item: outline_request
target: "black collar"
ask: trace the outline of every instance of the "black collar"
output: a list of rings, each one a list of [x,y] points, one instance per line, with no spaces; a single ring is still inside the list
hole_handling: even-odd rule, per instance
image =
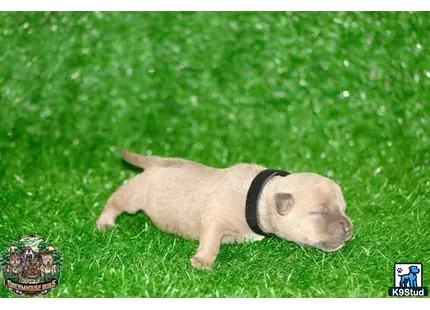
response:
[[[257,175],[253,180],[249,188],[246,199],[246,203],[245,212],[246,220],[251,230],[257,234],[265,236],[272,236],[273,234],[266,233],[260,228],[259,224],[258,205],[259,199],[266,183],[274,176],[286,176],[291,173],[284,171],[280,170],[266,169],[257,174]]]

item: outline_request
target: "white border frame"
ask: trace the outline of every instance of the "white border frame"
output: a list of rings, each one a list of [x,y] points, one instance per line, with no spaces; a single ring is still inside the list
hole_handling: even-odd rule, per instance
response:
[[[319,11],[388,10],[392,11],[417,10],[430,10],[430,1],[414,0],[403,1],[373,0],[350,1],[340,0],[304,0],[291,2],[278,0],[251,1],[237,0],[219,0],[215,1],[187,0],[178,1],[170,0],[146,1],[125,0],[119,1],[107,1],[99,0],[95,1],[81,0],[68,1],[48,0],[13,0],[0,3],[0,10],[7,11],[44,11],[48,10],[55,11],[80,10],[91,11],[95,10],[102,11],[179,11],[229,11],[233,10],[248,11],[295,11],[299,10],[308,11]],[[125,299],[82,299],[72,298],[68,299],[40,298],[8,298],[0,300],[1,309],[26,308],[34,310],[59,309],[94,309],[102,307],[106,309],[114,308],[118,309],[131,308],[142,309],[161,306],[170,307],[176,310],[183,309],[191,310],[196,309],[226,309],[244,307],[248,309],[266,309],[271,308],[298,309],[304,307],[320,309],[345,309],[352,310],[357,309],[383,307],[392,310],[410,308],[415,309],[428,307],[430,298],[421,298],[359,299],[355,298],[347,299],[268,299],[213,299],[209,301],[205,299],[137,299],[133,298]],[[389,288],[384,288],[385,292]]]

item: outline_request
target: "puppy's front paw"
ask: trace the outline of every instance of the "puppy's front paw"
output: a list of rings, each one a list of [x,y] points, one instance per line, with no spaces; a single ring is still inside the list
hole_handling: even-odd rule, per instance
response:
[[[105,228],[109,228],[115,226],[115,221],[109,214],[103,213],[99,216],[99,217],[96,222],[96,226],[98,230],[104,230]]]
[[[194,268],[211,270],[212,265],[212,261],[206,260],[203,258],[199,257],[196,255],[197,256],[193,256],[190,260],[191,263]]]

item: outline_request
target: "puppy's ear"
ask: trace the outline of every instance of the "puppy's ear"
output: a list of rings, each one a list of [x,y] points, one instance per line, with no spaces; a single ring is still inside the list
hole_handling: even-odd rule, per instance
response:
[[[275,196],[277,212],[281,215],[283,215],[287,214],[289,210],[293,207],[295,201],[291,193],[276,193]]]

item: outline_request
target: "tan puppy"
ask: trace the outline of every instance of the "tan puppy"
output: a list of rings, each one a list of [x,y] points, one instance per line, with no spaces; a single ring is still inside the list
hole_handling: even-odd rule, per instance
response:
[[[247,192],[253,179],[258,173],[267,168],[253,164],[240,164],[222,169],[214,168],[180,158],[164,158],[156,156],[144,156],[122,150],[124,161],[145,169],[144,173],[135,176],[117,190],[109,199],[97,222],[98,230],[115,224],[116,217],[123,212],[133,213],[143,210],[160,229],[186,237],[200,240],[197,252],[191,259],[192,266],[200,268],[210,268],[219,251],[220,243],[241,242],[248,240],[260,240],[265,237],[254,233],[249,227],[245,218],[245,203]],[[260,226],[263,231],[295,242],[302,245],[310,245],[325,251],[334,251],[341,247],[352,235],[352,223],[345,214],[346,205],[340,188],[334,181],[313,173],[294,173],[284,177],[278,176],[271,178],[263,188],[258,205]]]

